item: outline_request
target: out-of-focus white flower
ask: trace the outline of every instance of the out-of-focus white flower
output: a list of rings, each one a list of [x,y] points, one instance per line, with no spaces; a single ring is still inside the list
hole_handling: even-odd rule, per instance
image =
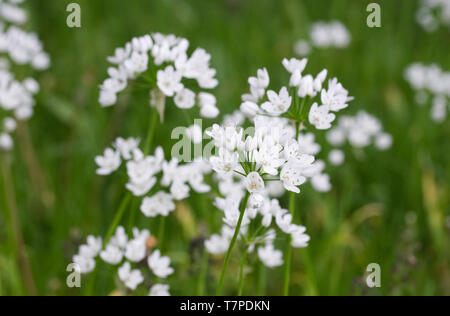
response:
[[[332,150],[329,154],[329,160],[331,163],[332,164],[336,166],[340,166],[344,163],[345,159],[345,155],[343,151],[342,150],[334,149],[336,150]]]
[[[95,159],[96,164],[100,167],[97,170],[97,174],[100,175],[108,175],[115,171],[120,167],[121,163],[120,152],[114,150],[108,147],[105,151],[103,156],[97,156]]]
[[[273,244],[268,243],[265,247],[259,247],[258,250],[258,256],[262,263],[267,267],[272,268],[277,267],[283,265],[282,252],[278,250],[275,250]]]
[[[170,289],[169,285],[159,284],[154,284],[150,289],[149,296],[157,296],[159,297],[170,296],[169,289],[170,291]]]
[[[119,279],[124,283],[126,287],[132,290],[135,290],[144,280],[144,278],[141,271],[136,269],[132,270],[129,262],[126,262],[118,271]]]
[[[100,253],[100,256],[102,260],[110,264],[115,265],[119,264],[122,260],[123,258],[123,254],[122,250],[118,247],[113,245],[107,245],[105,250]]]
[[[310,34],[311,41],[313,46],[321,48],[330,48],[328,47],[345,48],[350,44],[351,40],[351,35],[347,28],[339,21],[332,21],[330,22],[317,22],[312,26]]]
[[[294,46],[294,51],[299,57],[303,57],[308,56],[311,52],[311,47],[308,41],[304,40],[300,40],[296,42]]]
[[[144,215],[148,217],[155,217],[159,215],[164,216],[168,216],[170,212],[175,211],[175,204],[171,195],[162,191],[160,191],[151,197],[147,197],[142,201],[141,210]]]
[[[6,133],[1,133],[0,136],[0,150],[4,151],[8,151],[12,149],[13,145],[13,141],[10,135]]]
[[[160,250],[156,250],[149,256],[148,261],[148,265],[149,267],[155,275],[161,278],[166,278],[174,272],[174,269],[170,267],[170,258],[166,256],[161,256]]]
[[[199,144],[202,142],[203,138],[203,132],[200,126],[199,126],[195,124],[186,129],[186,133],[189,138],[190,139],[191,139],[194,144]]]

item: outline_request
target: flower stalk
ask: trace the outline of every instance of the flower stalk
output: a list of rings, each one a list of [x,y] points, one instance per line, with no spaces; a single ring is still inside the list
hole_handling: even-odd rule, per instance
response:
[[[232,251],[236,242],[241,229],[242,223],[247,206],[248,201],[250,196],[250,192],[247,192],[241,204],[240,215],[236,229],[233,237],[230,243],[225,259],[222,269],[221,276],[220,275],[219,285],[216,294],[216,296],[221,296],[222,294],[223,287],[226,274],[229,261],[230,260]]]

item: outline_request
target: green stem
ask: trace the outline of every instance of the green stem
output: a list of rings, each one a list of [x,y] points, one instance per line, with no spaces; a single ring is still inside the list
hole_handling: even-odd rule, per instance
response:
[[[285,261],[284,282],[284,296],[288,296],[289,294],[290,277],[291,271],[291,261],[292,253],[291,240],[291,236],[288,236],[287,240],[285,257]],[[296,196],[294,192],[290,192],[290,205],[289,210],[291,215],[294,215],[295,211],[295,198]]]
[[[128,191],[123,199],[119,209],[116,214],[109,228],[106,236],[104,242],[106,246],[109,242],[121,220],[130,202],[132,197],[132,193]]]
[[[242,296],[244,287],[245,275],[244,271],[247,260],[248,252],[248,247],[246,247],[242,259],[240,268],[239,281],[238,292],[238,296]]]
[[[197,296],[204,296],[206,280],[208,270],[208,266],[209,256],[207,251],[205,247],[203,251],[200,274],[198,279],[197,290]]]
[[[227,268],[231,255],[233,249],[239,234],[247,205],[250,196],[250,192],[246,192],[245,198],[242,202],[240,211],[240,215],[238,223],[233,237],[230,243],[229,249],[228,249],[222,269],[221,275],[220,277],[218,289],[217,288],[216,296],[221,296],[225,279]]]
[[[21,226],[14,188],[10,167],[10,162],[3,158],[0,153],[0,160],[3,182],[3,186],[5,190],[5,205],[8,212],[11,226],[11,238],[13,242],[19,266],[25,286],[28,295],[35,296],[37,292],[31,267],[23,235],[22,227]]]

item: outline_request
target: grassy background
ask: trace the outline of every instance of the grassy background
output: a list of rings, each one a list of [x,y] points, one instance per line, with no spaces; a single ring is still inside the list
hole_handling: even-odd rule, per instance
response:
[[[449,187],[450,123],[437,125],[429,118],[429,107],[419,108],[413,104],[414,95],[403,79],[403,71],[412,61],[437,62],[446,70],[450,70],[450,43],[448,30],[427,34],[414,21],[418,0],[376,1],[382,5],[382,28],[370,29],[365,25],[367,1],[228,0],[210,1],[161,0],[157,1],[79,0],[82,10],[82,29],[70,29],[65,25],[67,1],[32,0],[27,2],[31,17],[29,29],[36,30],[52,58],[52,69],[37,75],[42,85],[35,116],[21,131],[16,148],[2,163],[11,163],[20,219],[38,292],[43,295],[86,294],[86,283],[80,291],[65,287],[66,266],[87,234],[104,235],[124,192],[122,179],[96,177],[93,159],[118,136],[145,136],[149,112],[145,96],[123,96],[116,107],[102,110],[98,103],[98,86],[106,76],[106,57],[132,37],[150,32],[172,33],[189,39],[192,47],[200,46],[210,52],[221,83],[216,92],[221,113],[230,113],[240,105],[240,94],[248,90],[247,78],[263,65],[267,67],[274,85],[279,86],[288,80],[280,61],[293,55],[292,46],[297,39],[306,38],[311,23],[318,20],[340,19],[350,30],[353,40],[349,48],[342,50],[313,51],[307,71],[313,74],[326,67],[332,76],[337,76],[356,99],[346,113],[352,114],[363,108],[379,117],[387,131],[394,136],[394,147],[385,153],[370,149],[353,153],[348,148],[346,165],[337,169],[329,169],[334,187],[330,194],[317,194],[307,185],[298,199],[298,216],[308,229],[313,241],[308,249],[294,252],[292,295],[359,295],[419,295],[450,294],[449,239],[450,192]],[[212,218],[219,225],[221,216],[203,197],[195,197],[190,204],[182,204],[169,221],[165,247],[172,258],[177,272],[169,280],[173,294],[197,294],[201,257],[198,252],[201,237],[210,233],[201,219]],[[26,293],[9,236],[11,220],[3,210],[0,214],[0,295]],[[282,268],[269,272],[259,267],[248,276],[247,294],[281,294]],[[158,131],[156,142],[170,148],[169,135],[173,127],[184,124],[184,116],[169,106],[166,122]],[[382,288],[368,291],[363,280],[366,266],[373,262],[380,264],[382,271]],[[108,294],[115,289],[112,272],[103,264],[93,290],[97,294]],[[206,281],[206,294],[214,294],[221,259],[211,258]],[[232,264],[227,292],[232,295],[236,286],[237,264]],[[139,226],[156,230],[158,224],[139,216]],[[5,184],[2,180],[0,207],[5,210]]]

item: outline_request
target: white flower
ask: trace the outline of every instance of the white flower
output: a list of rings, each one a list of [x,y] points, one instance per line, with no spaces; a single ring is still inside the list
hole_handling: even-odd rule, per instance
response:
[[[7,151],[11,150],[13,146],[13,141],[10,135],[6,133],[0,133],[0,150]]]
[[[190,188],[184,182],[180,180],[177,180],[173,182],[170,188],[170,190],[171,194],[174,199],[179,201],[185,199],[189,197]]]
[[[311,182],[315,190],[316,190],[319,192],[328,192],[331,190],[331,186],[330,179],[329,175],[325,174],[319,174],[317,175],[316,175],[311,178]]]
[[[205,241],[205,246],[208,253],[218,255],[226,253],[228,249],[230,242],[230,240],[226,237],[215,234]]]
[[[329,160],[331,163],[332,164],[336,166],[340,166],[344,163],[345,159],[345,156],[343,151],[341,150],[339,150],[335,149],[337,150],[332,150],[329,154]]]
[[[170,258],[166,256],[162,257],[159,250],[156,250],[149,256],[148,261],[148,265],[149,267],[155,275],[161,278],[166,278],[174,272],[174,269],[170,267]]]
[[[119,247],[110,244],[108,245],[107,245],[105,250],[100,253],[100,258],[101,256],[102,260],[110,264],[115,265],[119,264],[122,261],[123,257],[123,253]]]
[[[181,109],[189,109],[195,106],[195,93],[190,90],[186,88],[184,88],[182,89],[176,93],[174,100],[176,106]]]
[[[296,42],[294,46],[294,51],[298,56],[303,57],[304,57],[310,54],[311,52],[311,47],[308,41],[304,40],[300,40]]]
[[[123,282],[124,282],[125,286],[132,290],[135,290],[144,280],[144,278],[140,270],[131,270],[131,266],[129,262],[126,262],[118,271],[119,279]]]
[[[157,296],[159,297],[170,296],[169,289],[170,289],[169,285],[159,284],[154,284],[150,289],[149,296]]]
[[[260,175],[256,172],[252,172],[247,176],[246,181],[246,187],[248,191],[252,193],[256,193],[262,191],[264,188],[264,181]]]
[[[173,203],[172,196],[162,191],[157,193],[152,197],[148,197],[144,199],[141,206],[141,210],[144,215],[148,217],[155,217],[159,215],[166,216],[171,212],[175,210],[175,204]]]
[[[238,164],[239,155],[235,152],[230,152],[227,150],[223,148],[219,148],[219,155],[217,156],[211,156],[210,161],[212,167],[216,172],[220,173],[224,173],[230,172],[234,170]]]
[[[97,238],[93,236],[88,236],[87,240],[87,244],[83,245],[80,246],[79,250],[79,254],[85,257],[89,257],[92,258],[96,257],[101,250],[102,246],[102,241],[101,237]]]
[[[270,268],[278,267],[279,266],[283,265],[282,252],[278,250],[275,250],[273,244],[268,243],[265,247],[259,247],[258,250],[258,256],[262,263],[266,266]]]
[[[183,89],[183,85],[181,84],[182,74],[174,69],[173,66],[169,66],[164,70],[159,70],[157,73],[157,84],[160,90],[167,96],[172,96]]]
[[[328,106],[324,105],[323,105],[319,107],[317,103],[314,103],[311,108],[310,110],[309,117],[309,122],[313,125],[318,129],[321,130],[325,130],[331,128],[331,123],[335,120],[336,116],[334,114],[330,113],[329,114],[329,110]]]
[[[200,109],[200,115],[205,118],[215,118],[219,115],[219,111],[217,107],[216,106],[216,100],[215,96],[209,93],[205,93],[203,92],[198,95]]]
[[[146,256],[147,249],[146,248],[146,242],[147,238],[141,238],[143,237],[139,238],[135,238],[128,242],[125,252],[125,256],[129,261],[134,262],[139,262],[143,260]]]
[[[100,175],[108,175],[115,171],[120,167],[121,163],[120,152],[112,150],[111,148],[107,148],[104,153],[104,156],[97,156],[95,159],[96,164],[100,167],[97,170],[97,174]]]
[[[333,78],[335,79],[330,80],[328,86],[328,90],[322,90],[321,97],[322,104],[328,106],[329,110],[335,112],[339,111],[348,107],[348,103],[354,99],[348,96],[348,92],[337,80],[337,78]]]
[[[309,240],[310,242],[310,238],[306,233],[305,235],[306,228],[302,226],[296,226],[296,227],[295,231],[291,234],[292,241],[291,242],[292,247],[297,248],[306,248],[308,245]]]
[[[295,226],[292,223],[292,215],[288,213],[288,211],[280,209],[277,213],[275,217],[277,226],[285,233],[287,234],[291,234],[294,230]]]
[[[283,167],[280,174],[280,179],[282,182],[285,189],[292,192],[300,193],[300,189],[298,187],[306,182],[305,170],[311,166],[314,160],[313,156],[301,154],[297,159],[290,159]]]
[[[199,126],[195,124],[186,129],[186,133],[189,138],[190,139],[191,139],[194,144],[199,144],[202,142],[203,138],[203,132],[200,126]]]
[[[287,88],[283,87],[278,94],[271,90],[267,92],[267,94],[269,101],[262,104],[262,108],[270,114],[275,115],[279,115],[284,113],[288,111],[291,105],[292,101],[292,97],[290,97]]]
[[[114,145],[116,149],[120,152],[123,158],[123,159],[128,160],[132,159],[132,155],[133,151],[137,149],[139,144],[139,139],[133,138],[124,139],[120,137],[118,138],[117,138]]]
[[[81,255],[75,255],[73,258],[73,263],[75,263],[80,269],[80,273],[85,274],[87,274],[91,272],[95,269],[96,264],[94,259],[90,257],[86,257]]]
[[[307,133],[305,134],[300,134],[298,140],[298,151],[301,153],[311,155],[316,155],[320,152],[321,148],[321,146],[315,142],[315,135],[312,133]]]
[[[392,147],[393,139],[391,135],[386,133],[380,133],[376,138],[376,142],[375,140],[376,147],[380,150],[386,150]]]
[[[250,101],[246,101],[241,104],[240,109],[244,115],[248,116],[249,117],[255,117],[259,110],[259,106],[255,103]]]

